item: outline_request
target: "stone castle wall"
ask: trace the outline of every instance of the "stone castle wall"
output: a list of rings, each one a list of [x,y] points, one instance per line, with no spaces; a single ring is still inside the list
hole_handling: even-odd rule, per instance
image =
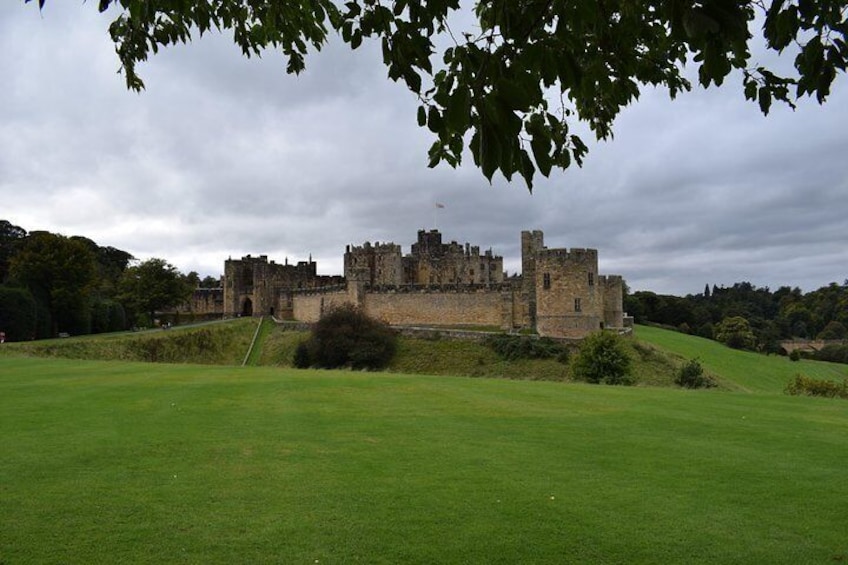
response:
[[[249,255],[239,260],[229,260],[225,261],[223,317],[262,315],[271,315],[280,317],[290,305],[281,303],[281,294],[286,291],[312,289],[343,284],[344,278],[336,276],[317,276],[317,265],[313,260],[301,261],[294,265],[269,262],[266,256],[253,257]]]
[[[223,311],[224,295],[223,288],[199,288],[194,290],[188,302],[176,310],[180,312],[192,313],[197,315],[208,316],[220,315]]]
[[[617,275],[601,276],[598,271],[598,252],[594,249],[547,249],[541,231],[522,231],[522,275],[504,279],[502,258],[488,251],[481,255],[478,246],[443,243],[439,231],[420,231],[411,253],[404,256],[399,245],[392,243],[378,243],[347,247],[344,257],[345,277],[319,276],[313,260],[295,265],[269,263],[265,256],[226,261],[222,304],[223,316],[272,314],[279,319],[315,322],[329,309],[345,303],[359,305],[368,314],[394,325],[470,326],[495,326],[507,330],[529,328],[544,336],[578,339],[597,329],[623,327],[623,279]]]
[[[470,325],[503,327],[503,297],[501,291],[485,289],[460,291],[441,291],[436,289],[412,292],[365,292],[362,307],[368,315],[393,325],[421,325],[454,326]]]
[[[302,322],[314,323],[318,321],[324,313],[333,308],[352,302],[351,296],[347,290],[333,290],[325,292],[299,293],[293,296],[293,304],[292,309],[293,319]]]

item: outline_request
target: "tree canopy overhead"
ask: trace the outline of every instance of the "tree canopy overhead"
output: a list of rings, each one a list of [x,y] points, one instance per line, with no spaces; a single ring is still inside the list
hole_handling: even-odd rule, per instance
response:
[[[582,163],[588,147],[571,129],[575,120],[585,120],[599,139],[611,137],[614,118],[648,86],[664,87],[672,98],[691,87],[683,69],[694,64],[701,86],[721,85],[732,72],[740,73],[745,95],[767,115],[774,100],[792,105],[800,98],[813,95],[820,104],[826,100],[837,74],[845,72],[848,56],[846,41],[848,0],[609,0],[587,1],[549,0],[477,0],[471,18],[457,17],[463,9],[458,0],[352,0],[342,3],[328,0],[99,0],[100,11],[116,8],[117,17],[109,27],[128,87],[139,91],[144,86],[135,66],[162,47],[191,40],[193,35],[215,30],[232,30],[235,43],[248,57],[272,48],[286,55],[288,73],[302,72],[309,49],[319,50],[333,32],[356,50],[365,38],[379,39],[389,78],[405,84],[419,99],[418,124],[429,129],[436,138],[429,151],[430,167],[444,162],[457,167],[466,148],[489,181],[498,170],[509,180],[519,174],[531,190],[536,171],[547,177],[553,169]],[[751,48],[754,27],[767,48],[793,61],[788,74],[751,63]],[[47,0],[37,0],[42,10]]]

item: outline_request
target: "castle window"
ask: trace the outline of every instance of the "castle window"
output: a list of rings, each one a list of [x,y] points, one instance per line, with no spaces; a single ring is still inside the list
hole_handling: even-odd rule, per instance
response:
[[[581,298],[575,298],[574,301],[574,311],[576,312],[580,312],[582,311]]]
[[[544,273],[543,276],[543,287],[546,291],[547,290],[551,288],[551,282],[550,273]]]
[[[594,284],[594,273],[590,272],[588,274],[588,284],[589,286],[593,286]]]

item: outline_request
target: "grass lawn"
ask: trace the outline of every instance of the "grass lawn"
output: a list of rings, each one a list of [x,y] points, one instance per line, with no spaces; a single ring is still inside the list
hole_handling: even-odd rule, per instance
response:
[[[719,380],[722,385],[733,389],[751,392],[764,392],[781,393],[787,383],[798,373],[818,379],[842,380],[848,377],[848,365],[806,360],[793,362],[786,357],[774,355],[768,356],[729,348],[720,343],[707,339],[649,326],[636,326],[635,337],[639,340],[647,342],[688,359],[698,358],[705,369],[711,373],[720,376]]]
[[[848,402],[814,398],[643,387],[625,388],[543,382],[253,368],[32,359],[3,356],[0,367],[0,563],[594,563],[828,563],[847,560],[845,439],[848,434]]]

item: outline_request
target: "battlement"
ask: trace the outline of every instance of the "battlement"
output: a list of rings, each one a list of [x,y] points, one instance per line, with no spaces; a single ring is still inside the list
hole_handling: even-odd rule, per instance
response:
[[[371,315],[393,324],[479,325],[499,327],[505,330],[532,328],[542,336],[579,339],[601,328],[623,326],[622,300],[623,280],[619,275],[600,275],[598,271],[598,250],[589,248],[545,248],[543,232],[538,230],[521,232],[522,273],[506,279],[503,269],[503,259],[490,248],[482,253],[479,246],[453,241],[446,243],[438,230],[419,230],[409,253],[404,256],[401,245],[391,242],[367,241],[360,245],[347,245],[344,254],[344,276],[318,276],[316,263],[312,259],[279,265],[262,255],[226,261],[222,305],[215,292],[202,294],[207,300],[195,308],[222,309],[225,316],[271,315],[286,320],[317,321],[329,309],[347,303],[356,305]]]
[[[564,261],[580,262],[597,261],[598,253],[597,249],[585,248],[556,248],[552,249],[544,248],[537,251],[540,258],[545,259],[556,259]]]
[[[360,245],[346,245],[346,253],[350,254],[371,253],[401,253],[401,246],[392,242],[388,242],[384,243],[376,242],[373,244],[367,241]]]
[[[244,256],[239,260],[235,260],[229,259],[228,262],[233,262],[256,263],[263,263],[268,264],[268,255],[261,255],[257,257],[253,257],[253,256],[249,254]]]
[[[612,286],[619,285],[623,284],[623,277],[619,275],[600,275],[599,278],[599,284],[606,286]]]
[[[395,294],[426,293],[440,294],[451,293],[467,293],[490,292],[494,290],[501,291],[511,291],[513,286],[509,283],[494,283],[490,284],[470,283],[454,283],[452,284],[413,284],[391,285],[376,285],[367,284],[363,287],[369,292]]]

